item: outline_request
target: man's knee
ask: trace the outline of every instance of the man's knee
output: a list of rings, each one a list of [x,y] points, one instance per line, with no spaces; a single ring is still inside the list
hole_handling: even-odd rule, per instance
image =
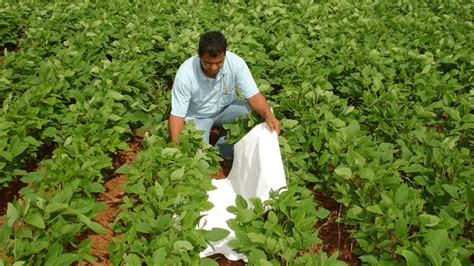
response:
[[[192,122],[197,130],[201,130],[204,131],[203,135],[203,139],[204,141],[209,143],[209,138],[211,129],[214,123],[213,119],[207,118],[209,119],[201,119],[190,118],[186,119],[186,122]]]

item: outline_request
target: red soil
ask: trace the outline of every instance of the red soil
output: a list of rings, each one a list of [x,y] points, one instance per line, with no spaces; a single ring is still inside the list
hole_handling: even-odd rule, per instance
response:
[[[104,235],[91,232],[88,235],[92,240],[91,254],[97,257],[98,261],[90,265],[110,265],[108,245],[116,235],[115,235],[109,224],[113,222],[120,210],[118,206],[122,203],[124,192],[121,187],[121,185],[127,182],[127,175],[112,173],[105,183],[106,191],[99,194],[98,201],[104,202],[106,204],[106,208],[95,217],[94,220],[105,228],[106,232]],[[129,144],[129,151],[120,151],[114,159],[113,165],[115,169],[119,168],[122,164],[131,164],[141,147],[141,144],[143,137],[138,135],[137,130],[133,130],[133,136],[132,140]]]
[[[317,254],[322,250],[329,255],[333,255],[337,250],[339,253],[338,259],[348,263],[348,265],[361,265],[361,263],[357,256],[352,253],[353,249],[357,246],[355,242],[349,235],[348,232],[351,228],[348,226],[337,222],[338,218],[341,216],[342,206],[329,196],[322,192],[316,192],[315,195],[316,200],[321,203],[318,207],[319,208],[323,207],[330,211],[330,215],[326,218],[317,222],[314,227],[315,229],[319,229],[318,237],[324,242],[321,244],[316,244],[311,247],[311,252]]]
[[[26,186],[26,184],[22,182],[21,183],[20,177],[16,177],[5,187],[0,189],[0,216],[2,216],[6,213],[7,209],[7,205],[8,203],[13,201],[18,194],[19,190],[24,187]]]

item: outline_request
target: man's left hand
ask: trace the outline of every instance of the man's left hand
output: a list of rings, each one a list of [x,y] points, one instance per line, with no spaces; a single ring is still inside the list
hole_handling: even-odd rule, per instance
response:
[[[266,119],[266,122],[271,131],[275,130],[277,133],[278,136],[280,133],[280,123],[278,119],[273,115],[272,115]]]

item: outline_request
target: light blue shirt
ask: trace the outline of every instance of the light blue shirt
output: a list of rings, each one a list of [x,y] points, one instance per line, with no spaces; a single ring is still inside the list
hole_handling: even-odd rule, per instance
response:
[[[212,118],[237,99],[236,86],[243,96],[247,99],[257,94],[259,91],[255,82],[247,65],[243,59],[232,52],[226,51],[224,63],[214,79],[206,76],[202,70],[199,57],[197,55],[190,58],[183,63],[178,70],[175,78],[172,90],[172,105],[171,114],[180,117],[185,117],[186,119],[199,118]]]

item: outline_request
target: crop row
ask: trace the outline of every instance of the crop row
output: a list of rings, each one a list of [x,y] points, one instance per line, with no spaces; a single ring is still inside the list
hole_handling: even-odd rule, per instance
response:
[[[2,263],[21,262],[50,265],[69,264],[75,261],[95,261],[90,254],[91,239],[80,237],[88,232],[105,233],[104,229],[93,219],[104,208],[104,204],[97,201],[95,196],[104,191],[103,183],[108,171],[112,166],[111,156],[121,149],[126,149],[131,127],[143,124],[146,111],[158,107],[149,103],[145,106],[142,101],[151,94],[152,82],[143,75],[152,75],[143,70],[143,62],[148,61],[142,56],[128,57],[122,54],[120,48],[115,52],[99,43],[90,41],[89,20],[81,21],[86,16],[91,16],[96,22],[103,13],[98,12],[84,13],[88,4],[72,5],[66,3],[36,7],[31,4],[22,3],[18,5],[7,5],[2,11],[15,20],[23,38],[14,40],[18,48],[14,53],[6,51],[2,61],[2,84],[1,97],[3,110],[0,123],[2,127],[1,185],[5,187],[14,176],[22,176],[21,181],[28,184],[20,192],[18,199],[8,205],[1,236]],[[37,169],[25,171],[29,162],[37,163]],[[36,157],[44,150],[52,150],[40,158]]]

